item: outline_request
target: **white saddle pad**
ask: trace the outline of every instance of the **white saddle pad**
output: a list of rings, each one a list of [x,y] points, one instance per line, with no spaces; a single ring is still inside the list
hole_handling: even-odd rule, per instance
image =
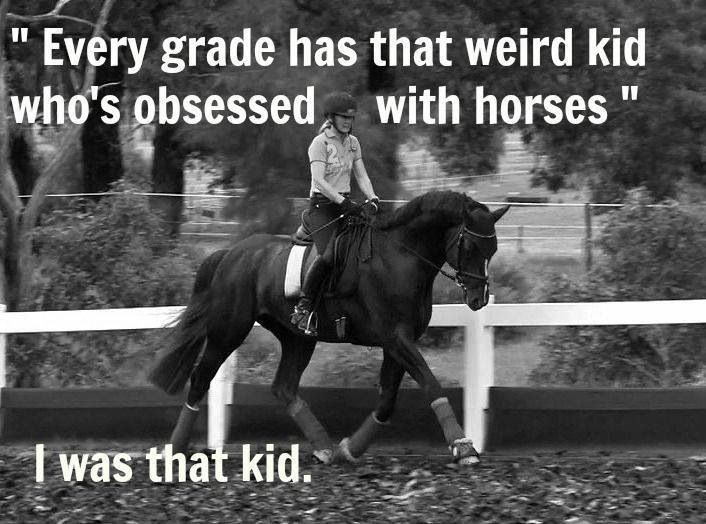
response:
[[[295,298],[299,297],[301,290],[301,284],[302,265],[304,261],[304,256],[308,246],[294,245],[290,251],[287,263],[284,285],[284,293],[286,298]]]

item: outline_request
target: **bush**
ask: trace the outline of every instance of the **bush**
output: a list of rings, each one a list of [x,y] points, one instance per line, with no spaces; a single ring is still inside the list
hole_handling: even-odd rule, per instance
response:
[[[31,293],[33,310],[63,310],[141,307],[185,304],[189,297],[195,269],[194,257],[180,249],[164,232],[160,219],[151,212],[147,198],[125,192],[96,202],[81,202],[68,209],[53,211],[35,232],[36,261]],[[138,331],[131,333],[48,334],[14,337],[9,359],[15,371],[16,385],[41,386],[90,385],[96,384],[131,385],[142,383],[141,371],[152,356],[163,333]],[[129,189],[119,184],[115,190]]]
[[[547,293],[548,301],[604,301],[693,299],[706,297],[706,219],[684,206],[647,207],[649,202],[643,190],[632,193],[626,205],[612,214],[599,242],[602,252],[595,270],[583,281],[576,283],[560,278],[554,279]],[[643,386],[682,385],[700,383],[706,369],[706,328],[701,325],[666,325],[638,327],[574,327],[557,329],[545,342],[546,352],[539,366],[532,373],[532,381],[537,384],[568,385]]]

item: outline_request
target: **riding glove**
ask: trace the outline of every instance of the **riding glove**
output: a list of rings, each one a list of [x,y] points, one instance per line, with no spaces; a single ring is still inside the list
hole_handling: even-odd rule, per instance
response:
[[[373,197],[364,203],[363,206],[367,215],[373,215],[377,213],[379,208],[379,197]]]
[[[344,198],[344,199],[340,204],[341,209],[345,215],[357,215],[362,212],[362,208],[359,204],[352,200],[348,198]]]

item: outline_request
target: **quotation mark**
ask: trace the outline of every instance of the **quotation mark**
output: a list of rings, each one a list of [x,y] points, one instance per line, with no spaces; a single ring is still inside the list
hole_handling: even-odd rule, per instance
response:
[[[28,39],[28,28],[25,27],[21,28],[12,27],[12,40],[14,43],[21,42],[26,43]]]
[[[638,90],[638,86],[634,85],[630,86],[622,86],[622,99],[626,101],[629,100],[633,100],[633,101],[637,99]]]

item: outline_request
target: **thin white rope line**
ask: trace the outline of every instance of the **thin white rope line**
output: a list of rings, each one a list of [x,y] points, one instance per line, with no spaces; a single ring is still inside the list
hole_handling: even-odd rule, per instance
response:
[[[479,175],[467,175],[455,177],[438,177],[430,178],[406,179],[399,182],[405,184],[417,183],[422,184],[427,184],[446,181],[456,181],[461,180],[482,178],[495,177],[518,176],[529,176],[534,174],[524,170],[518,170],[514,171],[505,171],[496,173]],[[402,166],[406,168],[410,166]]]
[[[500,242],[504,241],[525,240],[539,241],[540,240],[585,240],[585,237],[571,237],[557,236],[553,237],[543,236],[525,236],[521,237],[509,236],[498,236],[497,239]],[[229,237],[233,235],[231,233],[209,232],[180,232],[180,235],[185,236],[217,237]]]
[[[246,198],[242,195],[210,194],[176,193],[132,192],[98,192],[94,193],[74,193],[52,194],[44,195],[47,197],[81,197],[127,195],[169,197],[210,198]],[[501,205],[522,206],[545,207],[584,207],[587,205],[593,207],[622,207],[626,205],[622,203],[561,203],[521,202],[499,201],[481,201],[486,205]],[[386,203],[397,203],[404,204],[411,200],[382,199],[381,202]],[[668,208],[675,206],[660,204],[650,204],[645,207],[652,208]],[[300,201],[308,201],[308,197],[285,197],[285,200]],[[699,206],[706,205],[706,201],[697,203],[681,204],[675,205],[694,206]],[[19,198],[29,198],[33,195],[19,195]]]
[[[585,237],[571,237],[557,236],[553,237],[541,236],[532,236],[512,237],[498,236],[498,241],[511,240],[585,240]]]
[[[501,228],[511,229],[512,228],[538,229],[583,229],[587,226],[583,225],[577,225],[573,226],[567,225],[525,225],[519,224],[501,225],[499,224],[495,226],[496,229]],[[595,229],[604,227],[606,226],[600,225],[593,225],[592,227]]]
[[[586,225],[549,225],[533,224],[529,225],[517,224],[510,224],[508,225],[495,225],[496,229],[500,228],[511,229],[521,228],[530,229],[585,229]],[[233,221],[226,221],[215,220],[211,221],[200,222],[194,221],[189,221],[182,223],[185,225],[239,225],[243,222]],[[595,224],[591,227],[594,229],[600,229],[606,226],[603,225]]]
[[[236,221],[217,221],[205,222],[187,221],[189,222],[185,222],[182,224],[195,225],[238,225],[242,224],[242,222]]]

